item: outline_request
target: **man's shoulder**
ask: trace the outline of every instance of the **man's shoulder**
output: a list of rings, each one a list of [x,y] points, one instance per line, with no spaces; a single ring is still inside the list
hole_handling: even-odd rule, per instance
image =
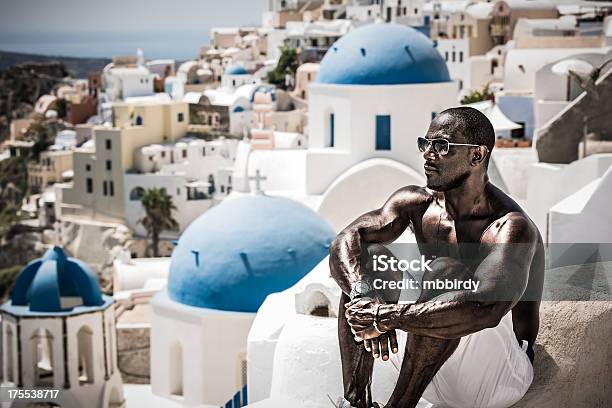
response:
[[[395,205],[404,206],[417,206],[429,204],[433,201],[434,195],[431,191],[424,187],[415,185],[407,185],[394,192],[388,201]]]
[[[498,244],[519,243],[525,243],[534,244],[539,241],[539,232],[534,222],[520,209],[510,211],[502,215],[490,224],[489,228],[483,233],[482,242]]]

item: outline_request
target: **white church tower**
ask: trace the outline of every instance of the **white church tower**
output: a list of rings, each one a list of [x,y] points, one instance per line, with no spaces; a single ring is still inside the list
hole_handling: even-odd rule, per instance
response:
[[[24,268],[17,279],[9,300],[0,307],[2,342],[2,387],[44,388],[59,389],[57,395],[35,401],[51,403],[67,408],[74,407],[124,407],[124,401],[121,377],[117,365],[117,353],[113,298],[102,294],[94,273],[81,261],[68,257],[60,247],[54,247],[46,252],[42,258],[33,261]],[[11,407],[24,406],[32,400],[15,400]]]

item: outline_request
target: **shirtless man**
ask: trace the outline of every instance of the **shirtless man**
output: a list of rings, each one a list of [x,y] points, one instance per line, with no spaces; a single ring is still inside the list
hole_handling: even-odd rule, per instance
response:
[[[389,352],[403,354],[398,380],[386,408],[415,407],[422,395],[435,406],[462,407],[510,406],[524,396],[533,378],[533,347],[539,328],[539,309],[544,277],[544,251],[541,237],[536,227],[517,203],[488,181],[487,169],[495,139],[493,127],[485,116],[474,108],[460,107],[446,110],[433,120],[425,137],[418,140],[418,148],[423,153],[427,187],[407,186],[395,192],[381,208],[362,215],[337,235],[330,249],[330,270],[343,292],[340,303],[339,332],[344,390],[341,406],[364,408],[373,404],[370,388],[374,358],[389,359]],[[411,227],[421,251],[429,252],[440,245],[448,249],[432,255],[437,257],[423,279],[473,279],[480,282],[478,291],[459,290],[443,293],[422,291],[416,303],[400,304],[388,302],[372,288],[371,278],[362,268],[362,257],[368,245],[392,243],[407,229]],[[460,245],[466,243],[478,248],[478,263],[467,263]],[[399,348],[396,331],[405,337],[405,346]]]

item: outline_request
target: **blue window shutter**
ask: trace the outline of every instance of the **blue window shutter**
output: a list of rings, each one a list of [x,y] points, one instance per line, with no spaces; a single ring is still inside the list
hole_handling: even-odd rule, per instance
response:
[[[391,150],[391,120],[389,115],[376,115],[376,150]]]
[[[242,389],[242,405],[244,406],[248,405],[247,389],[247,385],[245,384]]]
[[[334,147],[335,127],[335,118],[334,113],[330,113],[330,134],[329,147]]]

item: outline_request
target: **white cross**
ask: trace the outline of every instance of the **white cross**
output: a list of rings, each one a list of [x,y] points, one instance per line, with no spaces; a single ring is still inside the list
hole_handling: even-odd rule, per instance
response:
[[[265,181],[268,178],[260,175],[260,170],[258,169],[257,168],[255,176],[253,176],[249,177],[249,180],[254,180],[255,182],[255,189],[254,193],[257,195],[263,195],[263,191],[261,188],[261,181]]]

